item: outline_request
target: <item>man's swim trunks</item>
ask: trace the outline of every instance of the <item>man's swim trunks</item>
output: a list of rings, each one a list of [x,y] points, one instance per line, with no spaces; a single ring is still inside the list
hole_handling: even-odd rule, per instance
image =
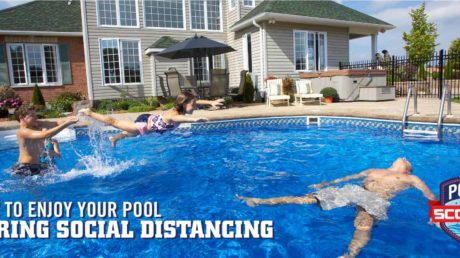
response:
[[[25,176],[42,175],[48,168],[49,170],[49,165],[47,164],[36,164],[20,163],[16,163],[11,169],[12,174],[15,175]]]
[[[336,187],[330,187],[323,189],[318,190],[314,195],[319,201],[320,206],[324,210],[328,210],[353,204],[361,207],[367,211],[371,215],[380,220],[387,218],[387,210],[391,203],[382,198],[375,193],[367,190],[360,186],[348,184],[340,188]]]

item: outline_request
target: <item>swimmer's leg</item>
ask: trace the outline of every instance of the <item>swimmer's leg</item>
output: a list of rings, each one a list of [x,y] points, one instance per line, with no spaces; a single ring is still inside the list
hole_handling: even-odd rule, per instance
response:
[[[370,239],[374,223],[374,218],[362,208],[358,206],[358,212],[354,222],[355,230],[353,237],[348,246],[348,252],[342,257],[356,257],[365,246],[366,246]]]
[[[137,128],[134,122],[130,121],[123,121],[115,119],[112,117],[96,113],[91,111],[90,109],[86,108],[87,109],[82,109],[78,112],[84,114],[94,119],[104,123],[112,126],[116,128],[127,132],[131,134],[136,135],[139,133]]]
[[[258,205],[270,205],[291,204],[314,204],[318,203],[318,201],[314,196],[313,194],[307,194],[309,195],[301,196],[291,196],[279,197],[264,199],[256,198],[252,198],[240,196],[237,195],[236,197],[241,200],[245,201],[248,206],[253,207],[257,206]]]
[[[114,136],[109,137],[110,143],[111,141],[112,147],[114,147],[115,148],[118,141],[127,137],[133,137],[137,135],[138,134],[132,134],[126,131],[124,131]]]

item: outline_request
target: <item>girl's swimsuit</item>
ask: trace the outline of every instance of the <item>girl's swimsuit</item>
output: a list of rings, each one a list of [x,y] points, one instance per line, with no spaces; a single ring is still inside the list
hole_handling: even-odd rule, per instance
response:
[[[136,118],[135,123],[141,135],[147,134],[149,130],[150,131],[156,132],[161,134],[169,130],[172,130],[176,128],[178,124],[173,122],[174,123],[165,123],[162,115],[146,114],[141,114]]]

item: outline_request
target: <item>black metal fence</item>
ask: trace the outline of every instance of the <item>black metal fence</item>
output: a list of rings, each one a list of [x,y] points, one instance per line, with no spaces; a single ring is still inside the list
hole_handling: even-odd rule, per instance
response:
[[[433,98],[440,98],[442,93],[442,85],[447,83],[451,92],[453,98],[460,98],[460,53],[449,53],[446,51],[442,50],[437,52],[429,59],[411,59],[405,56],[395,56],[382,60],[372,60],[349,62],[339,62],[339,70],[348,69],[378,69],[387,71],[387,86],[395,86],[396,97],[401,97],[406,96],[409,85],[414,84],[418,97]]]

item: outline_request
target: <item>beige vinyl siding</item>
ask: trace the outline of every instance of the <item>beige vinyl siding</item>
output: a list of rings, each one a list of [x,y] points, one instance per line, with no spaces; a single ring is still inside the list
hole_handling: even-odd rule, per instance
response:
[[[303,30],[323,32],[327,32],[327,48],[328,70],[338,69],[339,63],[341,61],[347,61],[349,58],[349,48],[348,29],[323,26],[282,23],[275,23],[277,24],[267,26],[267,39],[268,75],[273,75],[279,77],[283,77],[288,75],[298,79],[298,72],[295,71],[293,33],[294,30]]]
[[[153,81],[151,68],[150,57],[145,54],[145,50],[157,40],[163,36],[169,36],[180,41],[193,36],[197,33],[198,35],[202,35],[223,43],[227,43],[227,38],[226,34],[227,30],[226,21],[227,5],[227,1],[222,1],[222,14],[223,18],[222,25],[222,32],[193,31],[189,30],[190,23],[189,0],[185,0],[185,22],[187,30],[177,30],[144,28],[143,1],[139,0],[139,28],[101,27],[97,27],[96,0],[91,0],[86,3],[86,11],[88,28],[89,50],[91,66],[91,73],[93,84],[94,99],[99,99],[120,98],[120,93],[125,92],[132,97],[138,97],[151,96],[153,92]],[[99,42],[101,38],[137,39],[141,41],[141,45],[143,73],[143,84],[134,86],[103,86],[103,82],[101,68],[101,62]],[[158,76],[164,76],[164,72],[170,67],[178,66],[181,73],[186,72],[188,76],[191,71],[185,71],[183,62],[171,61],[172,62],[163,61],[154,63],[158,66],[156,71]],[[161,94],[160,85],[158,81],[157,86],[157,92]]]

